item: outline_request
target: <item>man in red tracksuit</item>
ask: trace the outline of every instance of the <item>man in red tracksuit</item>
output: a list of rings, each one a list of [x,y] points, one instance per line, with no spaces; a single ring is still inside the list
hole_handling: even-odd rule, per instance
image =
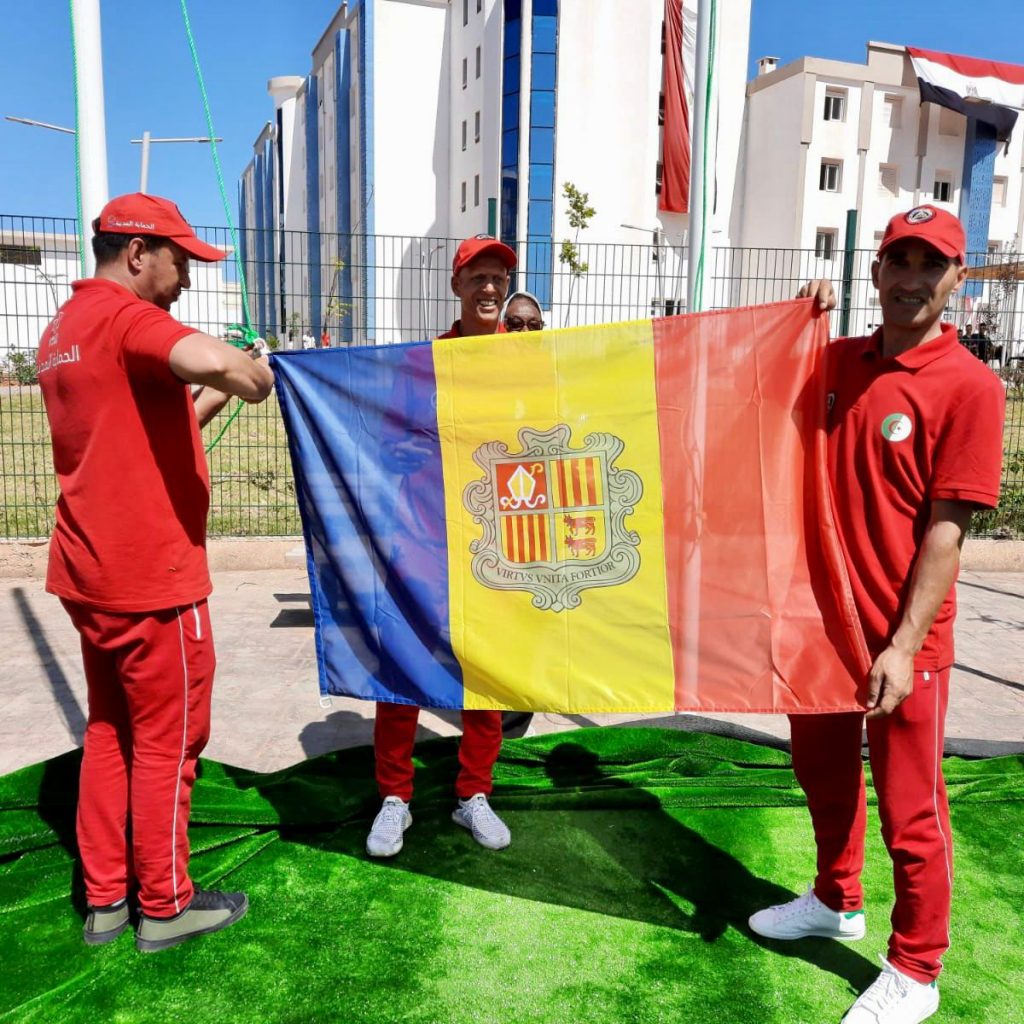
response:
[[[368,835],[366,847],[370,856],[391,857],[402,850],[404,832],[413,821],[408,807],[413,791],[413,754],[419,707],[381,702],[377,704],[374,735],[376,774],[379,792],[383,802]],[[455,785],[458,802],[452,820],[469,830],[478,843],[494,851],[508,846],[511,840],[508,828],[490,807],[488,797],[492,790],[492,773],[502,742],[502,713],[497,711],[469,710],[462,711],[463,734],[459,749],[460,770]],[[505,332],[499,316],[509,287],[509,274],[516,264],[515,251],[491,236],[479,236],[462,241],[453,260],[451,287],[461,304],[461,316],[441,338],[471,337]],[[401,500],[410,506],[406,513],[415,516],[417,488],[414,473],[424,456],[416,439],[410,438],[392,446],[391,454],[397,465],[409,474],[403,483]],[[411,551],[401,557],[414,560],[417,552]]]
[[[176,321],[168,310],[189,283],[189,257],[211,263],[226,254],[199,240],[172,201],[135,193],[110,200],[93,224],[96,277],[73,283],[73,293],[44,332],[36,361],[50,429],[60,493],[49,554],[47,590],[60,598],[80,635],[89,706],[80,783],[77,828],[88,906],[83,938],[92,945],[110,942],[128,927],[130,894],[137,884],[140,915],[136,946],[152,952],[235,923],[247,910],[245,894],[198,890],[189,876],[187,826],[197,759],[207,740],[215,659],[207,600],[211,587],[204,546],[210,482],[199,429],[234,395],[252,403],[264,400],[274,380],[266,361]],[[194,399],[189,384],[204,388]]]
[[[844,1017],[844,1024],[918,1024],[938,1010],[941,957],[948,947],[953,846],[941,762],[953,643],[955,588],[961,544],[974,507],[994,507],[998,501],[1005,396],[1000,380],[959,344],[954,326],[940,322],[948,298],[966,279],[964,230],[955,216],[931,206],[920,206],[890,220],[871,271],[883,313],[883,326],[871,336],[838,340],[828,352],[828,461],[834,508],[854,596],[873,661],[868,682],[867,736],[883,837],[892,859],[896,896],[887,956],[881,973]],[[754,913],[749,924],[757,934],[780,940],[816,935],[855,940],[866,934],[861,883],[866,815],[861,749],[864,714],[792,715],[793,768],[807,796],[817,847],[817,877],[807,893],[787,904]],[[811,283],[801,294],[828,292]]]

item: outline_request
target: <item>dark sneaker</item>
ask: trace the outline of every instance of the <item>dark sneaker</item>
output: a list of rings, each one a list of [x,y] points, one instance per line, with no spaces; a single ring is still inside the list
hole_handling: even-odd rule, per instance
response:
[[[101,945],[114,941],[129,925],[129,911],[127,901],[123,900],[118,903],[103,907],[89,906],[83,930],[84,941],[90,945]]]
[[[246,895],[240,892],[229,893],[213,890],[202,890],[197,886],[192,900],[187,908],[171,918],[153,918],[141,913],[135,948],[144,952],[154,952],[173,947],[194,937],[218,931],[230,926],[245,916],[248,909],[248,901]]]

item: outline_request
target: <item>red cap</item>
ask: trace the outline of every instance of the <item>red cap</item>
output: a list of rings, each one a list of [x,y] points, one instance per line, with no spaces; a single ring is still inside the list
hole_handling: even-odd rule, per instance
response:
[[[136,235],[148,235],[167,238],[175,242],[191,256],[203,262],[213,262],[225,258],[226,252],[200,241],[176,205],[168,199],[142,193],[133,193],[115,197],[105,205],[92,225],[94,233],[112,233]]]
[[[888,223],[878,250],[879,257],[896,242],[911,238],[918,239],[929,244],[945,256],[957,259],[963,265],[966,261],[966,241],[964,229],[959,219],[948,212],[928,204],[914,208],[905,213],[894,216]]]
[[[484,255],[493,255],[500,259],[508,270],[514,269],[517,263],[517,258],[513,249],[491,236],[483,234],[465,240],[460,243],[454,258],[452,266],[453,274],[457,274],[462,269],[476,259]]]

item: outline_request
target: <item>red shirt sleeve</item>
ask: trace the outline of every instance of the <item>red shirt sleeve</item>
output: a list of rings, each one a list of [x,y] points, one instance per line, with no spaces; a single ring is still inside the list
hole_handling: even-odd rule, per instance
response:
[[[955,500],[973,503],[991,509],[998,504],[1001,477],[1005,392],[999,379],[991,373],[991,380],[984,380],[983,384],[962,400],[951,404],[951,413],[935,450],[929,493],[930,500]]]
[[[121,349],[125,367],[130,376],[142,376],[155,379],[168,383],[183,383],[169,368],[169,355],[174,345],[183,338],[196,332],[194,328],[182,324],[165,311],[151,304],[140,302],[128,305],[118,314],[114,325],[122,340]]]

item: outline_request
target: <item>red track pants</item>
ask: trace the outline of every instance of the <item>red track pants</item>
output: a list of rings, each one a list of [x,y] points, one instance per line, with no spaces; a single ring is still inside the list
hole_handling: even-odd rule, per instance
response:
[[[169,917],[187,907],[194,891],[188,872],[189,847],[187,829],[197,759],[209,736],[211,692],[215,661],[207,601],[150,613],[112,613],[63,600],[80,636],[90,706],[81,773],[77,830],[88,903],[101,907],[124,899],[133,880],[138,881],[140,909],[152,917]]]
[[[941,971],[941,958],[949,945],[949,923],[952,879],[952,838],[941,762],[950,673],[948,668],[938,672],[915,672],[913,693],[891,716],[867,721],[869,755],[883,838],[891,857],[896,895],[888,953],[888,960],[902,972],[924,983],[935,979]],[[813,889],[820,901],[837,912],[860,909],[864,903],[860,875],[863,864],[866,823],[865,783],[861,757],[863,714],[794,715],[790,717],[794,770],[808,800],[817,848],[817,875]]]
[[[396,796],[407,802],[412,798],[414,769],[412,758],[419,711],[417,706],[377,703],[374,734],[376,777],[381,797]],[[456,780],[456,795],[464,800],[478,793],[490,794],[493,788],[492,771],[499,754],[502,741],[502,723],[500,711],[468,710],[462,712],[463,735],[459,747],[460,770]]]

